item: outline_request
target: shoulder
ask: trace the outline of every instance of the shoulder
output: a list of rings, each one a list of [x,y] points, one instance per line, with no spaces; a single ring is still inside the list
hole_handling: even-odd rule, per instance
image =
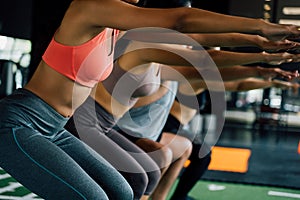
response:
[[[101,26],[101,23],[96,24],[92,16],[95,11],[95,5],[103,1],[108,1],[106,0],[98,0],[99,2],[92,0],[74,0],[70,5],[66,12],[62,21],[55,35],[55,39],[60,42],[64,44],[73,45],[79,45],[89,40],[99,33],[104,30],[105,26]]]

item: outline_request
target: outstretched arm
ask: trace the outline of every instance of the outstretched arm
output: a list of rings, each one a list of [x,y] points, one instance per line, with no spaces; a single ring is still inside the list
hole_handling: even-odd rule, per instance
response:
[[[292,72],[283,70],[279,68],[265,68],[258,66],[254,67],[240,66],[234,66],[230,68],[222,68],[217,71],[213,70],[211,71],[207,70],[204,72],[206,75],[209,73],[220,73],[222,79],[216,79],[218,80],[211,79],[203,79],[209,76],[204,76],[204,78],[200,75],[202,70],[198,71],[198,70],[194,68],[180,67],[172,67],[171,69],[167,67],[162,67],[161,72],[162,70],[162,78],[168,80],[175,80],[183,83],[190,82],[198,82],[201,84],[205,84],[205,81],[212,81],[216,82],[231,81],[253,77],[262,79],[270,81],[275,78],[282,78],[288,80],[292,80],[299,77],[298,71]]]
[[[264,52],[254,53],[245,53],[225,51],[213,50],[195,50],[187,48],[181,45],[164,44],[152,43],[146,43],[142,42],[132,41],[127,47],[123,54],[119,59],[119,63],[124,69],[129,70],[134,67],[139,65],[153,62],[158,63],[165,65],[172,66],[193,66],[197,68],[206,68],[211,69],[218,68],[231,67],[235,65],[242,65],[261,62],[271,64],[275,64],[277,65],[286,62],[298,62],[300,59],[300,54],[280,53],[268,53]],[[122,42],[122,39],[118,41]]]
[[[220,73],[224,81],[229,81],[237,79],[253,77],[260,78],[267,80],[270,80],[277,77],[278,78],[283,78],[289,80],[291,80],[297,77],[299,77],[299,75],[298,71],[290,72],[292,71],[286,71],[279,68],[266,68],[258,66],[250,66],[252,67],[244,66],[233,66],[235,67],[228,68],[224,68],[220,69]]]
[[[186,33],[225,33],[232,32],[256,34],[263,36],[271,40],[280,40],[291,37],[299,37],[300,33],[297,26],[289,25],[290,26],[270,23],[263,20],[250,18],[233,16],[216,13],[195,8],[183,8],[161,9],[140,8],[119,0],[92,0],[86,1],[78,0],[74,0],[67,11],[61,24],[60,28],[56,33],[56,38],[58,42],[64,39],[65,44],[79,44],[89,40],[106,27],[122,30],[127,30],[144,27],[160,27],[175,30]],[[59,30],[67,30],[64,36],[65,31],[60,32]]]
[[[272,51],[286,50],[294,48],[299,48],[300,44],[300,43],[287,40],[273,41],[269,40],[266,38],[259,35],[244,34],[238,33],[219,33],[217,34],[188,34],[188,35],[200,44],[204,46],[211,47],[257,47],[263,50]]]
[[[203,91],[203,89],[208,89],[212,91],[222,91],[224,90],[233,92],[238,91],[247,91],[257,89],[261,89],[273,87],[280,88],[284,90],[289,89],[293,89],[294,92],[298,90],[300,85],[297,83],[287,81],[273,80],[266,80],[258,78],[244,78],[246,79],[242,79],[231,81],[218,82],[210,81],[203,81],[199,80],[197,81],[193,81],[190,85],[186,83],[182,83],[180,86],[180,90],[181,92],[186,94],[187,95],[194,95],[199,93]]]
[[[273,80],[270,81],[256,78],[250,78],[242,80],[228,82],[224,82],[225,89],[228,91],[247,91],[255,89],[261,89],[273,87],[280,88],[284,90],[292,88],[299,88],[299,85],[300,84],[287,81]]]
[[[254,63],[265,63],[273,65],[278,65],[283,63],[294,62],[299,62],[300,58],[300,54],[291,54],[286,52],[280,53],[269,53],[265,52],[253,53],[249,53],[235,52],[219,50],[215,50],[211,49],[213,50],[208,50],[208,52],[218,67],[229,67],[235,65],[242,65]]]

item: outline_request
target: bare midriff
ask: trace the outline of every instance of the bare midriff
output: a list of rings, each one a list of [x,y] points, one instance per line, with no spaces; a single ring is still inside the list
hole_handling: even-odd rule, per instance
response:
[[[45,62],[41,61],[39,65],[32,78],[24,88],[29,90],[38,96],[57,111],[60,114],[65,117],[71,117],[76,108],[82,104],[90,94],[92,88],[75,83],[74,81],[57,72],[47,65]]]
[[[135,103],[134,107],[140,107],[151,104],[152,103],[162,98],[167,93],[169,89],[168,89],[170,85],[170,81],[164,81],[160,86],[158,90],[153,94],[148,96],[142,97],[140,97],[136,104]]]
[[[105,88],[102,83],[98,83],[97,87],[92,91],[92,96],[98,104],[99,104],[108,112],[114,116],[114,117],[119,118],[125,114],[130,108],[131,107],[123,105],[113,98]]]
[[[197,110],[192,108],[190,108],[184,105],[179,103],[178,101],[174,101],[173,105],[170,111],[171,113],[181,124],[185,125],[189,123],[196,114]]]

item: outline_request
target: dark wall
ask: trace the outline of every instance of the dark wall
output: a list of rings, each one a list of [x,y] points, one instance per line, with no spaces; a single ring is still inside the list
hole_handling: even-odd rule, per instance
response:
[[[220,13],[238,16],[250,17],[255,18],[265,18],[265,4],[268,4],[272,10],[270,11],[274,12],[273,8],[274,2],[278,0],[274,0],[266,1],[264,0],[193,0],[193,7],[196,7]],[[269,13],[271,16],[272,18],[272,13]]]
[[[32,10],[33,4],[33,0],[3,0],[0,4],[0,34],[3,35],[24,39],[30,39],[32,34],[32,16],[33,12]]]
[[[41,59],[43,53],[47,47],[54,33],[58,27],[61,21],[66,10],[71,2],[71,0],[53,0],[49,1],[41,0],[34,0],[33,6],[32,35],[32,54],[31,52],[32,58],[30,68],[29,78],[31,77]]]
[[[192,6],[198,8],[215,12],[226,14],[228,13],[228,11],[229,3],[228,5],[229,0],[192,0]]]
[[[67,8],[71,2],[71,0],[53,0],[49,1],[43,0],[3,0],[0,4],[0,35],[3,35],[18,38],[24,39],[28,39],[32,41],[31,63],[29,69],[29,79],[40,61],[43,53],[59,24]]]

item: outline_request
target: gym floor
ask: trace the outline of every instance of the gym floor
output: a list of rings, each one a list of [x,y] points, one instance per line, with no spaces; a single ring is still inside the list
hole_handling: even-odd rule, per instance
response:
[[[189,194],[191,200],[246,200],[287,200],[300,199],[300,192],[299,190],[276,187],[261,186],[245,184],[231,183],[226,182],[206,181],[200,180],[192,190]]]
[[[267,200],[300,199],[300,130],[295,129],[291,129],[287,127],[271,124],[254,128],[252,125],[230,123],[226,123],[222,133],[216,146],[226,147],[240,149],[246,149],[251,151],[251,155],[248,161],[248,168],[246,172],[240,173],[224,171],[212,170],[207,171],[188,196],[198,200],[241,200]]]

